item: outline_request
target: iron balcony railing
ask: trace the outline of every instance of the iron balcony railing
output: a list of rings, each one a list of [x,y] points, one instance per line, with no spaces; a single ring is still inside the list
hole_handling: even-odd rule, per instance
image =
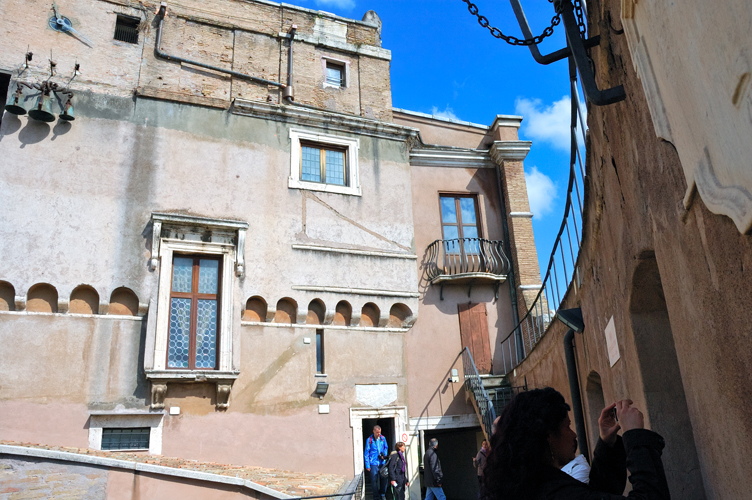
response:
[[[434,283],[446,281],[458,281],[470,279],[487,279],[493,281],[504,281],[510,269],[510,262],[503,250],[503,242],[501,241],[478,238],[459,238],[455,239],[436,240],[427,247],[427,261],[426,268],[428,280]]]
[[[581,270],[577,265],[583,234],[583,208],[585,201],[585,182],[584,153],[586,136],[585,132],[586,124],[583,114],[583,105],[580,101],[577,86],[577,72],[570,58],[570,88],[571,94],[570,135],[571,151],[569,165],[569,178],[563,219],[554,243],[544,278],[539,291],[526,291],[532,296],[525,296],[524,290],[520,302],[525,305],[526,312],[514,329],[505,336],[501,342],[502,361],[504,373],[509,373],[520,364],[545,334],[557,310],[571,287],[578,288],[582,279]]]

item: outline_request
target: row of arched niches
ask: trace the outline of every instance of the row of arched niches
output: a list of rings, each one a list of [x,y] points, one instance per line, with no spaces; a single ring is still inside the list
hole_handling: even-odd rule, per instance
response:
[[[371,302],[364,304],[359,311],[354,312],[350,303],[345,300],[339,301],[333,310],[329,310],[321,299],[314,299],[308,305],[307,310],[299,308],[298,304],[294,299],[287,297],[280,299],[274,308],[270,307],[262,296],[253,296],[246,301],[241,317],[242,321],[251,322],[286,324],[330,325],[350,327],[385,328],[405,328],[411,326],[415,318],[410,308],[402,303],[394,303],[386,316],[377,305]],[[101,303],[99,293],[90,285],[80,285],[72,291],[67,302],[59,300],[58,291],[54,286],[46,283],[38,283],[29,288],[24,306],[17,307],[17,299],[13,285],[5,281],[0,281],[0,311],[14,311],[21,308],[30,312],[53,313],[63,312],[61,305],[67,305],[67,312],[74,314],[103,314],[136,316],[145,314],[145,304],[140,305],[138,296],[130,289],[126,287],[117,288],[111,294],[108,303]]]

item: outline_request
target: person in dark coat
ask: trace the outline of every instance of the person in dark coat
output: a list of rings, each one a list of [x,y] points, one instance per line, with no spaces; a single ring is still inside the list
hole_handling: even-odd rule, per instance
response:
[[[429,441],[428,448],[424,456],[424,479],[427,490],[425,500],[431,500],[435,498],[437,500],[447,500],[442,488],[443,474],[441,467],[440,461],[436,453],[436,449],[438,446],[438,440],[434,438]]]
[[[393,451],[390,455],[388,463],[389,479],[393,492],[393,500],[404,500],[405,496],[405,487],[409,485],[406,474],[407,466],[405,455],[405,444],[402,442],[397,442]]]
[[[602,411],[598,421],[600,438],[597,443],[592,460],[589,485],[576,480],[559,469],[576,457],[577,439],[568,416],[570,408],[560,393],[550,387],[520,393],[504,409],[491,440],[491,451],[484,472],[483,500],[614,500],[627,498],[637,500],[669,500],[670,496],[661,459],[664,440],[660,435],[644,428],[643,416],[628,399],[611,404]],[[626,497],[622,496],[626,484],[628,468],[633,489]],[[621,428],[623,436],[616,434]]]

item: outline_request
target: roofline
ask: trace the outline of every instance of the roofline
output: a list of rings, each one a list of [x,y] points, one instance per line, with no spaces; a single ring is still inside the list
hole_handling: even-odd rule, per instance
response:
[[[487,131],[500,125],[500,122],[507,122],[505,125],[519,128],[520,124],[524,117],[517,115],[513,115],[499,114],[495,116],[492,126],[483,125],[471,122],[448,118],[440,117],[435,115],[414,111],[393,107],[391,111],[411,116],[418,117],[460,125],[476,128]]]
[[[282,2],[276,2],[269,0],[250,0],[254,2],[276,7],[281,7],[290,9],[309,13],[339,21],[350,23],[354,23],[378,29],[378,25],[371,24],[364,21],[344,17],[325,11],[306,8]]]

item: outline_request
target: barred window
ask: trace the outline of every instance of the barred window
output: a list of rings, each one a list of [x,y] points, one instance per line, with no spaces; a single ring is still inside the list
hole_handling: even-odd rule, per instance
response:
[[[106,428],[102,429],[102,435],[101,450],[126,450],[149,449],[150,427],[140,427],[138,428]]]
[[[140,19],[122,15],[117,15],[114,37],[113,39],[129,43],[136,44],[139,42],[138,29],[140,23]]]

